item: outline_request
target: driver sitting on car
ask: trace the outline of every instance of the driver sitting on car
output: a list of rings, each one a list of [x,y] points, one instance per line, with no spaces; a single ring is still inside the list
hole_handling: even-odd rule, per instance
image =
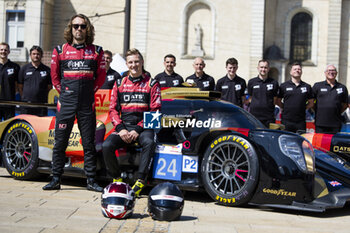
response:
[[[142,72],[143,60],[141,53],[136,49],[129,49],[126,54],[126,64],[129,70],[128,76],[123,78],[119,85],[115,84],[112,91],[109,112],[110,118],[115,130],[103,143],[103,155],[105,162],[108,175],[113,177],[113,182],[122,181],[117,159],[115,153],[116,149],[120,148],[137,141],[142,148],[141,157],[138,172],[138,179],[132,188],[135,192],[135,196],[139,196],[141,190],[144,186],[148,171],[151,165],[153,153],[155,149],[154,132],[152,129],[143,129],[143,112],[148,111],[155,111],[160,110],[161,104],[161,96],[160,87],[158,81],[152,79]]]

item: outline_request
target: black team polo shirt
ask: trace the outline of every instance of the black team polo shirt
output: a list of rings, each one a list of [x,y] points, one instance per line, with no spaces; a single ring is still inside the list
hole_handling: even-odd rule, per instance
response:
[[[15,96],[16,92],[15,87],[15,83],[18,82],[18,74],[20,69],[19,65],[9,60],[4,64],[0,64],[0,99],[5,100],[15,100]]]
[[[161,87],[181,87],[181,84],[184,82],[182,77],[178,74],[174,72],[170,75],[169,75],[164,71],[165,72],[160,73],[155,76],[155,78],[159,83]]]
[[[186,78],[186,82],[188,82],[188,80],[193,80],[194,83],[196,83],[197,87],[201,89],[200,90],[204,91],[208,91],[216,89],[215,88],[215,82],[214,78],[207,74],[203,72],[203,73],[202,77],[199,77],[199,78],[194,74]]]
[[[264,81],[258,77],[256,77],[249,80],[248,85],[248,93],[251,97],[250,113],[251,113],[258,119],[262,121],[270,120],[274,120],[274,111],[275,107],[274,102],[274,97],[277,97],[279,86],[277,81],[269,77]]]
[[[121,77],[119,73],[113,69],[111,68],[109,68],[106,74],[106,78],[104,84],[102,85],[100,89],[113,89],[114,83],[119,80],[120,82],[121,78]]]
[[[315,126],[332,127],[340,127],[342,123],[341,115],[342,103],[348,103],[348,91],[346,87],[342,84],[336,81],[334,86],[332,87],[325,81],[315,83],[312,89],[313,91],[314,97],[316,100],[315,111],[316,109],[315,122]]]
[[[50,73],[50,68],[42,63],[36,68],[31,64],[33,63],[29,63],[21,67],[18,79],[18,83],[23,84],[23,92],[22,101],[29,101],[35,103],[47,103],[48,97],[48,85],[52,85]]]
[[[312,89],[310,85],[300,80],[300,84],[297,86],[290,80],[281,84],[280,91],[278,95],[279,98],[283,98],[284,105],[282,115],[282,119],[293,122],[300,122],[305,121],[306,102],[313,97]]]
[[[240,77],[236,75],[232,80],[227,76],[227,75],[217,81],[216,90],[221,92],[221,99],[224,100],[228,101],[238,106],[242,107],[242,96],[244,96],[244,93],[246,88],[246,84],[245,80]]]

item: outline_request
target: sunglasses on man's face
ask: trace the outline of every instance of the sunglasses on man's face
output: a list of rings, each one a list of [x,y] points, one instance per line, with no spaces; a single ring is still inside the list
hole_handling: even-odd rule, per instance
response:
[[[87,26],[84,24],[73,24],[73,26],[72,24],[73,28],[77,30],[78,28],[79,30],[79,26],[81,29],[86,29]]]

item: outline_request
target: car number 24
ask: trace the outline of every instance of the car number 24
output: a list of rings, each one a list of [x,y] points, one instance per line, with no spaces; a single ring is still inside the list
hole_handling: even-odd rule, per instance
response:
[[[180,154],[162,153],[156,153],[154,159],[153,178],[158,179],[173,180],[177,181],[181,180],[181,176],[182,172],[194,173],[198,173],[198,156],[189,156]]]

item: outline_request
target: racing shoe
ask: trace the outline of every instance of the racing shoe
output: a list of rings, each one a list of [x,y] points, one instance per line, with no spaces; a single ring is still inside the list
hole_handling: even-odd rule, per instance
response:
[[[103,190],[103,188],[97,184],[97,183],[94,178],[87,178],[87,189],[91,191],[102,192]]]
[[[139,178],[135,183],[132,188],[133,189],[135,193],[135,197],[139,197],[140,193],[145,185],[144,184]]]
[[[43,187],[41,188],[44,190],[57,190],[61,189],[61,185],[60,187],[61,182],[60,177],[54,176],[53,177],[50,183],[46,185]]]
[[[113,183],[118,182],[123,182],[123,180],[120,176],[119,178],[113,178]]]

